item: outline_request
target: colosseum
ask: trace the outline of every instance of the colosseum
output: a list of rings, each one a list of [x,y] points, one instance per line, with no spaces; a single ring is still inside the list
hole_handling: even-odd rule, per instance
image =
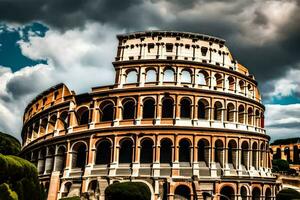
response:
[[[23,138],[22,155],[37,166],[40,182],[48,190],[48,200],[56,200],[64,197],[81,196],[90,199],[105,199],[105,190],[107,186],[116,182],[136,181],[147,184],[151,192],[151,200],[199,199],[248,200],[274,199],[280,187],[271,171],[271,155],[269,145],[270,138],[264,128],[264,109],[254,76],[250,74],[247,68],[237,62],[225,45],[225,40],[215,37],[194,33],[170,31],[148,31],[117,35],[118,43],[117,54],[113,63],[115,71],[115,84],[92,88],[90,92],[82,94],[76,94],[63,84],[59,84],[38,95],[26,108],[23,119],[22,140]]]

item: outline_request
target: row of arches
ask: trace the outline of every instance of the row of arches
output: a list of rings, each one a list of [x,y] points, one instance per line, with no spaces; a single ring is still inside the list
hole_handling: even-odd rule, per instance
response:
[[[298,164],[300,163],[300,150],[297,144],[292,146],[286,146],[274,148],[275,149],[274,153],[272,150],[273,158],[274,159],[284,159],[291,163]]]
[[[259,143],[255,141],[250,144],[247,140],[238,143],[236,139],[231,139],[226,143],[219,138],[212,143],[208,139],[204,138],[200,139],[194,145],[189,138],[181,138],[177,145],[169,138],[164,138],[160,139],[157,145],[151,137],[145,137],[136,143],[134,139],[130,137],[125,137],[119,141],[118,145],[114,146],[113,142],[109,139],[100,139],[95,144],[95,148],[92,152],[90,151],[89,147],[85,141],[75,142],[67,154],[65,146],[61,146],[55,151],[55,147],[44,148],[39,151],[37,167],[40,174],[49,173],[53,170],[58,171],[62,171],[66,165],[66,156],[69,156],[71,161],[69,167],[74,168],[79,168],[83,169],[88,163],[89,153],[92,153],[93,161],[93,165],[102,165],[109,166],[112,162],[117,162],[121,165],[130,165],[134,162],[151,166],[154,162],[158,162],[164,166],[172,166],[174,162],[178,162],[181,167],[191,167],[193,163],[198,162],[203,166],[210,167],[210,163],[217,163],[221,168],[225,168],[228,164],[232,169],[239,169],[242,165],[247,171],[252,167],[257,170],[260,167],[270,168],[270,160],[268,154],[269,152],[267,143]],[[32,157],[34,163],[37,158]]]
[[[240,199],[244,200],[248,200],[250,196],[252,200],[261,200],[262,198],[262,192],[260,188],[258,187],[253,187],[251,193],[249,193],[247,188],[244,186],[243,185],[240,189],[239,194],[240,192]],[[230,186],[225,186],[221,188],[219,195],[218,195],[220,200],[235,200],[237,195],[235,192],[234,188]],[[264,194],[264,198],[265,200],[269,200],[274,199],[273,195],[272,194],[271,189],[269,186],[267,189],[266,187]]]

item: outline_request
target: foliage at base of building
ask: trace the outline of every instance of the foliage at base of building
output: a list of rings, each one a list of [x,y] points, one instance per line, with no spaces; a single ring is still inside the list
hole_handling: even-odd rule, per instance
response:
[[[18,200],[18,196],[16,192],[12,191],[9,185],[5,183],[4,183],[0,185],[0,200]]]
[[[0,132],[0,153],[6,155],[18,155],[21,149],[21,146],[19,141],[15,138],[7,134]]]
[[[105,195],[107,200],[116,200],[125,199],[144,200],[150,200],[151,198],[151,193],[148,186],[144,183],[138,182],[125,182],[123,183],[115,183],[109,186],[105,191]]]
[[[279,192],[276,197],[276,200],[293,200],[300,199],[300,193],[293,189],[289,188],[285,189],[284,189]]]

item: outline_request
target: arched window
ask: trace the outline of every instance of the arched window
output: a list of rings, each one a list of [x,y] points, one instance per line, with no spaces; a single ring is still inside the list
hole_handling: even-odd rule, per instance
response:
[[[260,200],[260,189],[256,187],[252,190],[252,200]]]
[[[248,109],[248,125],[253,125],[253,110],[250,106]]]
[[[240,123],[244,123],[244,122],[245,114],[244,116],[245,113],[244,112],[245,110],[243,105],[240,105],[238,108],[238,122]]]
[[[284,150],[284,155],[286,156],[286,160],[290,163],[291,162],[290,155],[290,151],[289,147],[285,147]]]
[[[184,139],[182,139],[179,143],[179,161],[181,165],[188,165],[189,167],[190,163],[190,142],[188,140]]]
[[[47,133],[51,133],[54,132],[55,126],[57,120],[57,116],[56,115],[52,115],[50,118],[50,120],[48,122],[48,129]]]
[[[55,171],[59,171],[61,172],[63,171],[65,167],[66,157],[66,148],[64,146],[60,146],[57,151],[56,157],[55,158],[55,162],[56,166],[55,167]]]
[[[45,170],[45,165],[46,149],[44,148],[39,152],[38,161],[38,167],[37,165],[38,172],[39,174],[43,174]]]
[[[266,151],[265,147],[265,143],[263,142],[260,147],[260,166],[263,167],[264,167],[265,153],[266,155],[265,149]]]
[[[247,193],[247,189],[243,186],[241,188],[240,194],[241,192],[241,199],[243,200],[247,200],[247,195],[248,197]]]
[[[232,91],[236,90],[235,89],[235,82],[233,78],[234,77],[229,76],[227,80],[228,84],[228,89]]]
[[[96,159],[95,164],[98,165],[109,165],[111,160],[111,142],[108,140],[103,140],[99,142],[96,147]]]
[[[225,186],[221,189],[220,194],[220,200],[233,200],[235,199],[235,195],[234,190],[232,187],[228,186]]]
[[[37,138],[38,136],[39,126],[39,122],[38,122],[34,124],[33,130],[34,138]]]
[[[215,155],[214,153],[215,161],[216,163],[220,163],[221,167],[223,164],[223,142],[219,139],[215,141],[215,152],[214,150]]]
[[[142,141],[141,146],[140,163],[152,163],[153,161],[153,141],[149,139],[146,139]]]
[[[133,100],[129,99],[124,101],[122,102],[124,102],[123,105],[123,119],[134,119],[135,117],[135,102]]]
[[[190,71],[186,70],[182,70],[181,75],[181,82],[184,83],[191,83],[192,81],[192,77]]]
[[[257,150],[258,147],[256,142],[255,141],[252,145],[252,165],[256,170],[258,166],[257,165],[257,158],[258,148]]]
[[[164,98],[162,102],[162,118],[171,118],[175,117],[173,115],[174,106],[173,99],[169,98]]]
[[[87,149],[85,144],[81,142],[80,142],[75,145],[74,145],[73,149],[72,158],[72,168],[79,168],[83,169],[85,167],[86,163],[87,153]]]
[[[255,121],[257,122],[254,124],[258,127],[260,127],[260,115],[259,110],[256,110],[255,113]]]
[[[230,140],[228,144],[228,163],[233,165],[232,168],[236,168],[237,167],[236,160],[237,144],[235,140]]]
[[[279,148],[276,149],[276,154],[274,155],[274,159],[281,159],[281,149]]]
[[[63,111],[60,115],[59,117],[58,126],[60,130],[67,130],[68,126],[69,126],[68,115],[68,111]]]
[[[262,111],[261,116],[261,120],[260,127],[263,128],[264,128],[264,115]]]
[[[121,141],[120,145],[119,162],[120,163],[124,163],[128,164],[132,163],[133,144],[132,140],[128,139],[124,139],[126,140]]]
[[[209,144],[208,140],[204,139],[200,139],[202,140],[199,140],[198,145],[198,161],[201,162],[205,162],[207,166],[208,165],[209,159]]]
[[[253,95],[253,88],[250,83],[249,85],[248,83],[247,88],[250,95]]]
[[[154,69],[149,69],[151,70],[147,70],[146,75],[146,82],[156,82],[157,80],[156,75],[157,77],[156,72]]]
[[[180,185],[176,187],[174,195],[175,195],[175,198],[173,199],[178,200],[190,200],[191,198],[191,193],[190,188],[185,185]]]
[[[173,69],[166,69],[164,72],[164,77],[163,81],[166,82],[174,82],[175,80],[174,72]]]
[[[99,196],[100,190],[99,192],[99,188],[98,181],[96,180],[94,180],[90,182],[88,186],[88,191],[90,198],[95,199],[97,199],[96,196]]]
[[[299,149],[297,145],[294,145],[293,150],[293,161],[295,164],[299,164],[300,158],[300,153]]]
[[[40,130],[40,136],[44,135],[45,133],[46,135],[46,130],[48,121],[47,118],[45,118],[41,121]]]
[[[46,173],[51,173],[53,170],[54,164],[53,166],[54,162],[54,159],[55,151],[54,147],[50,146],[49,148],[48,146],[48,150],[45,163],[45,169]]]
[[[78,121],[79,125],[84,125],[89,123],[89,109],[86,107],[82,107],[78,109],[77,113]]]
[[[127,74],[126,79],[126,83],[130,83],[128,84],[133,83],[137,83],[137,72],[133,70],[134,71],[129,71]]]
[[[68,183],[65,183],[64,187],[63,196],[66,197],[67,197],[71,189],[72,183],[70,182],[66,182]]]
[[[200,119],[204,119],[208,120],[209,117],[208,112],[208,105],[209,105],[207,100],[203,99],[202,99],[198,101],[198,118]]]
[[[223,88],[223,80],[222,75],[217,73],[216,75],[215,73],[215,79],[216,87],[219,88]]]
[[[114,104],[112,102],[108,101],[101,103],[100,108],[100,121],[104,122],[107,121],[113,121],[114,117]]]
[[[269,188],[267,188],[265,192],[265,200],[271,200],[272,199],[271,196],[271,189]]]
[[[143,104],[143,118],[154,118],[155,114],[155,100],[151,98],[149,98],[145,100]]]
[[[234,105],[232,103],[228,103],[227,108],[227,112],[226,117],[227,121],[232,122],[234,122],[234,113],[235,113],[234,109]]]
[[[249,158],[248,153],[249,147],[247,142],[245,140],[242,144],[241,155],[241,164],[245,166],[246,168],[247,170],[248,168],[248,156]]]
[[[242,80],[240,80],[239,83],[239,87],[240,93],[243,93],[244,95],[245,91],[245,82]]]
[[[187,98],[183,98],[180,102],[180,117],[183,118],[191,118],[191,101],[188,99]]]
[[[222,105],[221,103],[217,101],[216,103],[215,101],[214,108],[214,120],[219,121],[221,121],[222,117]]]
[[[200,85],[208,85],[207,81],[208,77],[208,73],[204,71],[202,71],[197,74],[196,83]]]
[[[164,139],[161,141],[160,148],[160,163],[169,164],[171,165],[172,163],[172,142],[168,139]]]

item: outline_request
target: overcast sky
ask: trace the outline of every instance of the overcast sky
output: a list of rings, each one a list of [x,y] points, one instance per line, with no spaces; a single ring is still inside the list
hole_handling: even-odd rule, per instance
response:
[[[22,124],[22,117],[25,106],[38,94],[53,85],[62,82],[66,83],[68,87],[78,93],[90,91],[91,87],[114,83],[114,70],[111,63],[116,53],[117,41],[115,35],[127,32],[149,30],[166,30],[189,31],[220,37],[226,40],[227,45],[236,59],[248,68],[258,81],[266,108],[266,118],[267,132],[273,139],[300,136],[300,0],[225,0],[221,1],[213,0],[129,0],[123,1],[119,0],[5,0],[0,2],[0,130],[11,134],[19,138]]]

